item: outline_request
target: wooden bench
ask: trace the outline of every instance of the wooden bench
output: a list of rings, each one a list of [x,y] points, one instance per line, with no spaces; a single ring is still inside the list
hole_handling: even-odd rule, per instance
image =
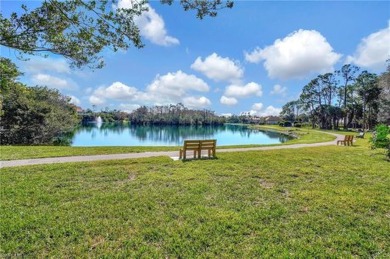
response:
[[[207,151],[208,157],[216,157],[216,140],[185,140],[183,146],[184,147],[180,149],[179,154],[179,158],[182,159],[186,159],[187,157],[186,155],[187,151],[193,151],[193,157],[194,159],[203,157],[202,156],[202,151]]]
[[[344,140],[339,140],[337,141],[337,145],[342,144],[344,144],[344,146],[348,145],[349,146],[351,145],[352,147],[353,143],[353,137],[355,136],[351,135],[345,135]]]
[[[208,158],[212,157],[211,156],[215,158],[216,156],[216,140],[201,140],[200,143],[200,155],[203,149],[204,150],[208,151]]]

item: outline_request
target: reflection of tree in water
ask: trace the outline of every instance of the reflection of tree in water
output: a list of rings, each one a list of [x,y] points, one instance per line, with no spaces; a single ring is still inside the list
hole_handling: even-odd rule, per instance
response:
[[[123,132],[129,128],[129,123],[115,122],[111,123],[103,123],[99,126],[95,123],[83,123],[80,127],[76,129],[75,133],[82,132],[91,133],[93,134],[100,131],[101,132],[105,135],[112,133],[122,134]]]
[[[209,139],[213,138],[215,134],[221,131],[225,131],[226,126],[222,125],[223,126],[130,126],[130,134],[134,135],[140,140],[144,141],[148,141],[170,143],[176,143],[177,145],[181,145],[184,139]]]
[[[293,139],[293,137],[287,135],[272,131],[260,131],[264,134],[271,138],[275,139],[279,139],[280,142],[283,143],[289,140]]]
[[[147,125],[143,126],[137,125],[132,125],[128,123],[104,123],[99,127],[93,123],[84,125],[75,131],[75,135],[78,132],[83,132],[90,133],[93,139],[98,132],[99,132],[106,136],[113,134],[121,135],[122,134],[128,134],[136,138],[142,142],[147,142],[164,143],[170,145],[174,144],[177,145],[181,145],[185,139],[213,139],[218,134],[222,132],[229,132],[240,135],[242,137],[249,138],[253,135],[258,134],[260,131],[256,129],[250,129],[246,126],[240,125],[228,124],[216,126],[203,126],[199,125],[187,126],[181,126],[163,125],[159,126]],[[268,131],[261,131],[261,133],[266,135],[271,138],[275,139],[279,139],[280,142],[284,142],[292,138],[290,137],[276,132]]]

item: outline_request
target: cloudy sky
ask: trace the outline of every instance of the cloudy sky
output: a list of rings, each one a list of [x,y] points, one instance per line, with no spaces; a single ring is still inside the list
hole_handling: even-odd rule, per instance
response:
[[[88,69],[70,69],[66,60],[58,56],[51,55],[47,58],[33,57],[28,61],[17,60],[17,54],[12,50],[0,47],[1,56],[12,59],[25,74],[19,79],[29,85],[45,85],[54,88],[71,97],[74,103],[84,108],[132,110],[142,105],[146,106],[181,103],[190,108],[214,110],[217,114],[237,114],[250,111],[261,116],[277,114],[285,103],[298,97],[304,85],[314,77],[321,73],[332,72],[346,63],[353,63],[371,72],[380,73],[385,71],[386,60],[390,58],[390,1],[235,1],[233,9],[221,10],[216,18],[195,19],[195,12],[184,12],[178,3],[171,6],[162,5],[157,1],[149,1],[149,11],[136,19],[146,46],[142,49],[130,48],[127,52],[120,51],[116,53],[105,51],[103,54],[106,65],[103,69],[92,71]],[[12,11],[18,11],[21,1],[1,1],[1,11],[5,16]],[[119,0],[119,7],[125,7],[130,5],[131,0]],[[24,1],[28,6],[37,5],[39,1]]]

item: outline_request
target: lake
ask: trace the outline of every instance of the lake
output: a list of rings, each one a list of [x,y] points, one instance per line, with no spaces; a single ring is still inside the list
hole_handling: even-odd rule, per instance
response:
[[[228,124],[220,126],[137,126],[128,124],[108,123],[99,124],[94,123],[80,127],[76,131],[72,140],[72,146],[181,146],[186,139],[217,139],[217,146],[232,145],[267,144],[280,144],[292,138],[275,132],[254,130],[242,125],[234,125]]]

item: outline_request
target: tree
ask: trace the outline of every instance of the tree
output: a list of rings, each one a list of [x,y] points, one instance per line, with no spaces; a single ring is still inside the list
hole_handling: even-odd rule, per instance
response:
[[[0,66],[2,69],[10,64],[7,76],[1,78],[2,83],[1,92],[2,98],[1,102],[0,133],[0,144],[32,144],[53,143],[63,134],[70,132],[76,125],[78,121],[74,105],[70,104],[70,98],[60,94],[58,90],[49,89],[46,87],[28,87],[16,81],[16,76],[20,74],[16,66],[10,61],[5,59],[1,59]]]
[[[60,94],[57,90],[50,89],[45,87],[28,87],[17,82],[4,97],[3,109],[3,113],[1,117],[1,123],[2,129],[1,134],[1,144],[37,144],[52,143],[56,141],[56,138],[73,130],[78,121],[75,108],[69,102],[69,98]]]
[[[302,108],[306,111],[309,111],[312,123],[312,127],[314,128],[316,123],[320,124],[321,129],[324,123],[323,122],[322,115],[324,114],[322,110],[323,108],[322,87],[321,82],[318,75],[318,77],[312,80],[306,85],[304,87],[299,99],[302,104]]]
[[[0,89],[1,93],[5,91],[9,88],[9,84],[16,81],[15,80],[22,74],[14,63],[12,63],[10,59],[5,59],[7,58],[0,57]]]
[[[383,73],[378,79],[378,87],[380,88],[381,92],[379,96],[379,109],[377,115],[377,120],[380,122],[385,123],[390,126],[390,63],[387,68],[387,72]]]
[[[380,93],[380,89],[377,84],[377,75],[372,73],[368,73],[367,71],[363,71],[356,79],[356,83],[357,91],[362,100],[362,105],[363,125],[364,129],[370,129],[376,121],[376,116],[373,115],[378,113],[378,97]]]
[[[17,77],[21,75],[20,71],[18,70],[17,66],[8,59],[0,57],[0,116],[3,115],[3,106],[4,96],[8,91],[12,84],[16,82]]]
[[[143,47],[139,29],[133,19],[147,10],[147,0],[134,0],[130,9],[116,8],[117,0],[88,1],[84,0],[68,0],[64,1],[54,0],[45,0],[40,7],[30,10],[26,5],[22,5],[22,14],[12,13],[9,19],[0,14],[0,44],[26,54],[52,53],[61,55],[70,60],[72,65],[78,67],[89,65],[95,68],[101,68],[104,64],[99,54],[106,46],[114,51],[127,49],[132,45],[138,48]],[[180,0],[184,10],[196,10],[198,19],[207,16],[215,17],[219,9],[233,7],[233,2],[229,0],[225,2],[218,0],[205,1],[193,0]],[[174,0],[161,0],[161,3],[171,5]]]
[[[335,75],[332,73],[327,73],[323,75],[319,75],[318,78],[319,81],[322,86],[322,93],[321,93],[324,99],[325,104],[330,105],[328,106],[332,105],[332,102],[336,92],[337,88],[338,81],[336,79]]]
[[[356,74],[360,69],[359,67],[349,64],[345,64],[337,73],[342,77],[344,82],[343,89],[343,106],[345,114],[344,115],[344,128],[348,127],[347,119],[348,115],[346,111],[347,109],[347,90],[349,83],[350,83],[354,82],[356,78]]]
[[[298,119],[300,107],[301,104],[299,100],[295,100],[297,101],[291,101],[285,104],[282,108],[282,110],[280,114],[283,118],[283,119],[287,121],[293,122]]]

